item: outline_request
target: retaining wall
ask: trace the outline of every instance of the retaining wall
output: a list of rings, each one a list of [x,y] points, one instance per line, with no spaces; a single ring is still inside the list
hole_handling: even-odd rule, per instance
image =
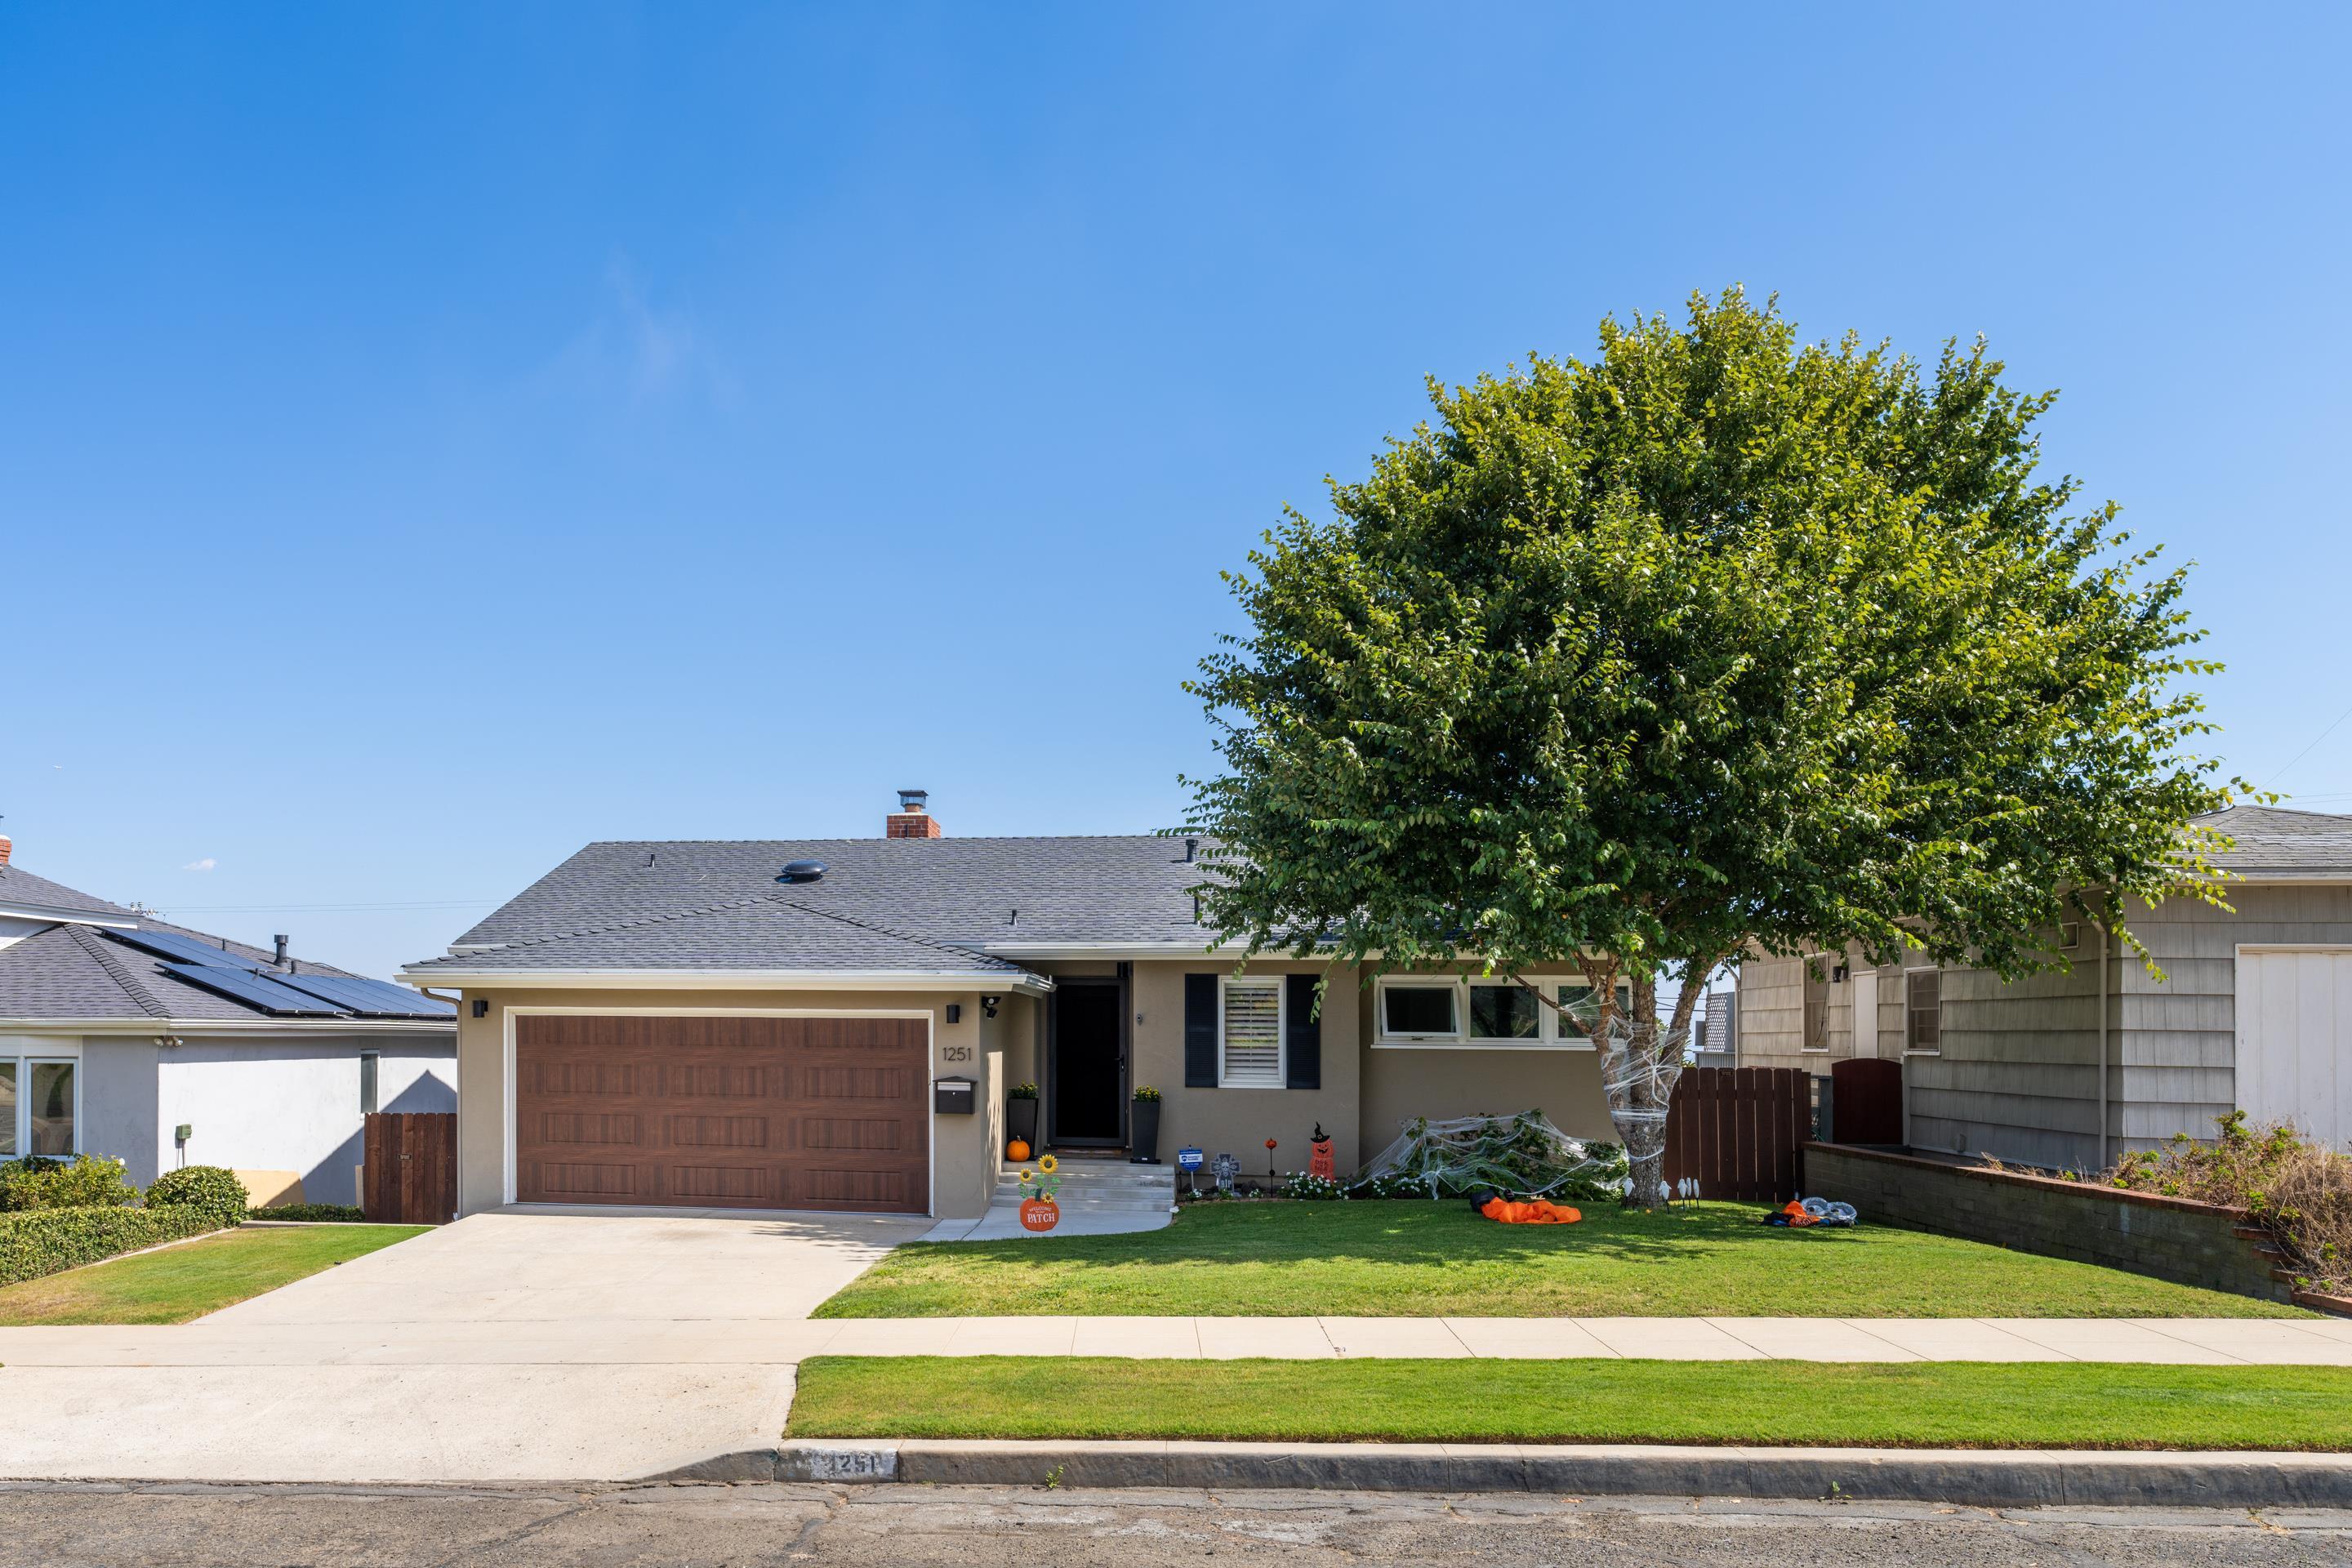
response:
[[[1853,1204],[1864,1223],[1876,1222],[1982,1241],[2019,1250],[2133,1271],[2177,1282],[2284,1302],[2296,1299],[2291,1284],[2272,1275],[2281,1259],[2249,1231],[2248,1216],[2237,1210],[2182,1199],[1835,1144],[1810,1143],[1802,1151],[1805,1194]]]

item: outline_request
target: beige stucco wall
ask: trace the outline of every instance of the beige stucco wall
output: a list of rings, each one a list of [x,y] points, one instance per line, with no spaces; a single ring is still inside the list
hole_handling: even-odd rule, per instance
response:
[[[506,1038],[510,1007],[561,1007],[588,1013],[632,1010],[682,1014],[718,1009],[924,1013],[932,1016],[931,1077],[967,1076],[976,1080],[979,1109],[974,1115],[933,1117],[933,1212],[942,1217],[975,1216],[984,1212],[994,1186],[1000,1155],[1004,1053],[1029,1041],[1034,1025],[1025,998],[1007,997],[994,1020],[983,1019],[978,993],[948,994],[865,991],[834,992],[542,990],[467,991],[458,1012],[459,1212],[474,1213],[505,1202],[509,1110],[506,1098]],[[471,1016],[476,999],[489,1003],[486,1017]],[[960,1004],[960,1022],[947,1023],[948,1004]]]
[[[1267,1137],[1278,1141],[1271,1163],[1281,1172],[1305,1169],[1311,1133],[1318,1121],[1333,1137],[1335,1163],[1344,1173],[1359,1163],[1358,1119],[1360,1055],[1353,1047],[1358,1037],[1360,993],[1342,971],[1324,1000],[1319,1089],[1187,1089],[1184,1084],[1184,977],[1189,973],[1232,974],[1233,965],[1204,956],[1188,961],[1143,961],[1133,964],[1133,1084],[1158,1088],[1163,1095],[1159,1150],[1161,1160],[1172,1163],[1178,1148],[1198,1145],[1210,1160],[1222,1152],[1235,1155],[1244,1173],[1263,1174],[1268,1169]],[[1255,975],[1324,973],[1321,963],[1269,961],[1252,963],[1245,973]]]
[[[1608,1110],[1597,1051],[1570,1048],[1382,1047],[1370,1044],[1369,1006],[1363,1044],[1364,1088],[1359,1134],[1366,1155],[1375,1154],[1395,1139],[1403,1125],[1419,1117],[1439,1119],[1477,1114],[1507,1115],[1536,1109],[1570,1136],[1610,1142],[1617,1140]]]

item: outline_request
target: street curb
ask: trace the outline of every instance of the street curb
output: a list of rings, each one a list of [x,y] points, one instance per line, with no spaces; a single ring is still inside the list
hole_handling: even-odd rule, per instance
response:
[[[2352,1455],[2282,1452],[1939,1450],[1591,1446],[811,1439],[727,1454],[648,1479],[683,1481],[771,1481],[1115,1488],[1297,1489],[1376,1491],[1510,1492],[1937,1501],[1981,1506],[2352,1507]]]

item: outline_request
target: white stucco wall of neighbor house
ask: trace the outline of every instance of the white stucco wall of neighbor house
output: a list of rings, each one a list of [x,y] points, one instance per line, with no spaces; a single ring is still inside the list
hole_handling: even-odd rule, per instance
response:
[[[354,1205],[362,1142],[362,1052],[378,1055],[376,1109],[388,1111],[455,1111],[455,1041],[376,1037],[313,1042],[192,1040],[159,1055],[156,1097],[156,1170],[202,1163],[244,1170],[290,1170],[301,1174],[306,1201]],[[184,1150],[175,1143],[174,1130],[183,1123],[193,1129]]]

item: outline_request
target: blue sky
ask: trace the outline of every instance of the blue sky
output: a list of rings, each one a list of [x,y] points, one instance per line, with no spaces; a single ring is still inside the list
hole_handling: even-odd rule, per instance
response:
[[[423,955],[588,838],[871,835],[898,785],[925,785],[950,833],[1108,832],[1174,823],[1207,731],[1178,684],[1234,617],[1220,581],[1287,500],[1306,506],[1423,412],[1422,377],[1460,380],[1532,351],[1586,352],[1602,314],[1677,309],[1692,289],[1772,291],[1811,335],[1854,329],[1916,352],[1983,331],[2023,385],[2063,387],[2044,450],[2196,571],[2190,603],[2231,670],[2206,687],[2231,767],[2325,809],[2351,809],[2352,677],[2338,649],[2352,544],[2339,477],[2347,421],[2346,12],[2096,6],[1591,8],[1330,5],[91,7],[0,7],[0,613],[7,658],[0,812],[27,868],[204,926],[379,971]]]

